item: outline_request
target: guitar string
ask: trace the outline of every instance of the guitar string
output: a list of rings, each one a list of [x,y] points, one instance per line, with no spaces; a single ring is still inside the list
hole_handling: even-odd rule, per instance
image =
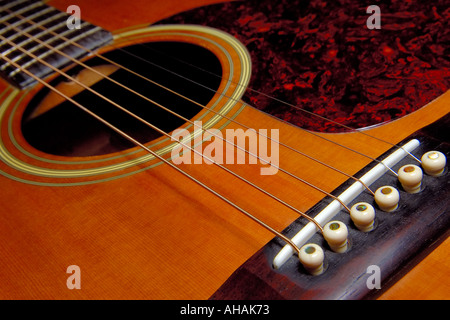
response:
[[[179,74],[171,70],[154,63],[127,51],[124,49],[116,47],[112,43],[111,47],[124,52],[140,60],[170,73],[188,81],[198,85],[199,86],[206,89],[218,94],[230,100],[238,101],[237,99],[229,96],[225,94],[195,81],[189,78]],[[396,176],[398,176],[398,174],[380,160],[376,159],[356,150],[327,138],[312,131],[303,128],[298,126],[296,127],[301,130],[312,135],[341,147],[379,163],[386,167],[390,171]],[[384,141],[385,142],[399,149],[403,149],[405,152],[418,161],[422,162],[418,159],[407,150],[400,146]],[[355,133],[364,133],[359,130],[353,129]],[[232,83],[242,86],[244,85],[228,80]],[[272,99],[276,100],[278,99],[269,96],[268,97]],[[285,105],[290,103],[283,102]],[[281,119],[280,119],[280,121],[287,122]],[[332,119],[328,121],[333,122]],[[370,137],[370,135],[366,135]],[[257,109],[256,107],[253,108]]]
[[[189,123],[199,127],[206,133],[206,130],[192,121],[176,113],[160,104],[111,78],[83,63],[73,58],[56,48],[54,48],[26,32],[22,33],[48,47],[50,49],[62,55],[80,65],[96,73],[114,83],[128,90],[137,96],[151,103]],[[158,131],[155,127],[143,119],[134,114],[133,114],[126,109],[87,86],[79,81],[56,68],[33,54],[28,53],[29,56],[40,61],[40,63],[45,64],[45,65],[86,89],[112,104],[118,108],[132,116],[138,120]],[[233,143],[216,134],[208,132],[237,148],[244,151],[260,160],[265,162],[296,179],[320,192],[321,192],[337,201],[350,213],[350,209],[342,200],[320,188],[305,180],[300,178],[284,169],[273,165],[268,161]],[[170,134],[160,131],[165,135],[171,138]],[[22,52],[26,53],[25,49],[18,47]],[[8,39],[7,40],[9,44],[14,43]],[[13,26],[13,28],[20,32],[20,30]],[[12,24],[5,23],[9,26]],[[306,214],[302,213],[300,214],[304,215]],[[2,36],[2,38],[6,39]]]
[[[125,52],[130,55],[134,56],[142,61],[150,64],[163,70],[171,73],[175,75],[193,83],[213,92],[223,96],[228,99],[238,102],[237,98],[230,97],[223,93],[210,88],[197,82],[193,80],[178,74],[168,69],[153,63],[141,57],[136,56],[121,48],[118,48],[112,45],[115,49],[121,50]],[[313,135],[319,138],[334,144],[358,154],[368,158],[375,162],[380,163],[387,168],[390,172],[396,176],[399,176],[394,170],[379,160],[346,146],[338,143],[334,141],[323,136],[308,130],[298,127],[301,130],[305,132]],[[372,136],[362,131],[350,128],[355,132],[363,134],[389,144],[392,146],[403,149],[405,152],[415,159],[420,163],[421,161],[409,152],[402,147]],[[273,97],[266,96],[270,98],[287,105],[295,106],[283,101]],[[334,121],[321,116],[311,112],[311,114],[316,116],[321,117],[325,120],[333,123]],[[154,82],[147,78],[147,80],[169,91],[174,92],[169,89]],[[230,80],[229,81],[237,85],[242,86],[242,84],[234,82]],[[364,186],[371,194],[375,194],[371,190]],[[16,15],[22,17],[34,23],[35,22],[26,18],[21,15]],[[196,104],[204,108],[209,109],[201,104]],[[190,99],[179,94],[179,96],[190,100]],[[65,38],[74,44],[77,43]],[[258,92],[259,91],[249,88],[248,89]],[[83,48],[85,50],[90,51],[89,49]],[[9,8],[7,11],[12,12]],[[310,112],[309,111],[302,109],[306,112]],[[266,138],[271,139],[271,138],[266,136]],[[257,134],[262,135],[261,132]],[[299,154],[306,155],[299,152]],[[222,76],[216,75],[218,77]],[[260,92],[258,93],[265,94]],[[223,117],[223,115],[219,115]],[[320,161],[317,162],[321,163]]]
[[[312,187],[317,189],[317,190],[321,191],[320,188],[316,188],[316,187],[308,183],[301,179],[300,180]],[[333,198],[337,200],[349,211],[350,211],[346,205],[341,202],[343,201],[341,201],[335,197]],[[38,59],[37,57],[33,55],[33,58],[36,59],[40,60],[42,64],[42,60]],[[43,42],[33,37],[32,38],[36,40],[37,40],[42,44]],[[7,23],[9,27],[13,26],[8,23]],[[55,50],[54,49],[50,47],[47,45],[51,50]],[[325,192],[325,194],[330,195],[332,198],[333,196]],[[21,31],[14,27],[14,29],[19,31],[19,32]],[[6,40],[10,43],[11,43],[8,39],[4,38]],[[76,62],[75,60],[70,57],[68,58],[71,59]],[[28,36],[32,36],[30,34],[26,33]],[[90,89],[85,86],[83,86],[87,89]],[[23,49],[22,51],[26,54],[26,53]],[[60,55],[62,52],[58,50],[56,50],[60,52]],[[51,67],[51,66],[47,64],[47,66]],[[16,44],[12,43],[13,46]],[[55,69],[53,69],[56,71],[59,71]],[[188,120],[184,118],[185,121]],[[151,101],[149,102],[153,102],[153,103],[155,102]],[[68,57],[67,55],[64,56]],[[86,65],[83,66],[87,67]],[[94,69],[89,68],[92,70]],[[101,73],[98,74],[102,75]],[[166,108],[163,109],[167,110]],[[46,45],[45,42],[44,45]],[[73,78],[72,81],[74,80]]]
[[[165,163],[194,182],[198,184],[245,215],[287,243],[300,255],[300,249],[293,241],[283,234],[265,223],[221,194],[181,169],[174,164],[164,158],[121,130],[99,116],[76,101],[66,95],[54,87],[19,65],[5,56],[4,59],[27,74],[32,77],[37,81],[76,106],[122,136],[123,137]],[[321,229],[323,231],[322,227],[316,222]],[[312,222],[315,222],[314,218]]]
[[[385,140],[381,138],[369,134],[365,132],[351,127],[344,124],[320,115],[312,111],[309,111],[301,107],[280,99],[270,95],[263,92],[244,85],[241,83],[228,78],[224,79],[222,75],[215,74],[215,73],[198,66],[179,58],[169,55],[165,56],[182,63],[188,65],[201,71],[209,74],[218,78],[226,80],[238,86],[243,87],[248,90],[262,95],[272,100],[283,104],[287,106],[321,119],[325,121],[330,122],[343,128],[366,136],[372,138],[396,148],[401,149],[407,153],[408,155],[419,163],[421,163],[421,160],[405,149],[403,147]],[[145,44],[142,43],[138,45],[144,46],[150,50],[159,53],[161,56],[162,52]],[[117,48],[131,55],[134,55],[123,48]],[[211,88],[204,86],[205,88],[215,92],[218,92]],[[202,84],[196,83],[200,86]],[[150,61],[147,62],[151,63]]]
[[[317,190],[322,191],[314,186],[313,185],[309,184],[311,187],[316,188]],[[348,210],[350,210],[345,206],[345,204],[342,203],[340,200],[341,204]],[[305,180],[299,179],[300,180],[308,184],[307,182],[304,181]],[[99,73],[100,75],[103,75],[100,73],[98,71],[97,73]],[[186,120],[189,121],[190,121],[184,118],[185,122]],[[325,193],[325,194],[329,195],[328,193]],[[92,69],[90,70],[97,71]],[[279,169],[281,169],[283,171],[283,169],[280,168]],[[75,61],[74,59],[71,59]],[[85,67],[88,67],[85,65]],[[337,199],[339,201],[339,199]],[[52,49],[52,48],[49,48]],[[152,101],[149,101],[152,102]],[[15,28],[17,30],[17,29]],[[20,31],[20,30],[19,30]],[[29,35],[29,34],[28,35]],[[34,37],[33,37],[34,38]],[[42,42],[41,42],[42,43]],[[58,51],[59,51],[59,50]],[[70,57],[69,57],[70,58]],[[110,80],[111,80],[111,79]],[[166,110],[167,110],[167,109]],[[259,158],[259,157],[258,157]],[[261,159],[262,160],[262,159]],[[297,177],[298,178],[298,177]],[[369,189],[370,190],[370,189]],[[331,196],[331,195],[330,195]],[[333,196],[332,196],[333,197]],[[336,198],[335,199],[336,199]]]
[[[161,131],[157,129],[154,126],[154,129],[165,134],[161,129]],[[342,205],[348,210],[350,210],[345,206],[346,205],[341,202]],[[2,38],[9,42],[8,39],[7,39],[2,36]],[[182,118],[186,121],[190,121],[188,119]],[[151,102],[155,104],[157,104],[153,101],[148,100]],[[76,80],[70,77],[72,81],[74,81]],[[104,75],[98,72],[97,73],[99,74],[103,76],[104,76]],[[209,161],[213,162],[215,162],[210,159],[208,159]],[[55,50],[55,49],[56,48],[51,48],[49,49]],[[45,62],[40,59],[41,63]],[[36,59],[37,57],[35,56],[32,58]],[[329,195],[333,197],[333,196],[327,193],[325,194]],[[78,82],[79,85],[83,85],[82,84]],[[89,88],[85,86],[86,89],[90,89]],[[25,53],[27,52],[23,50],[24,54]],[[41,41],[37,39],[33,37],[36,40]],[[73,59],[72,60],[76,62],[78,62]],[[91,68],[90,68],[91,70],[96,71]],[[106,78],[110,78],[106,76],[104,77]],[[14,29],[15,29],[17,30],[18,29],[14,27]],[[86,67],[89,67],[85,65],[83,65]],[[284,169],[278,168],[279,169],[283,170]],[[311,186],[314,188],[315,188],[315,186]],[[26,33],[24,34],[28,34],[28,35],[30,34]],[[57,70],[53,69],[56,71],[59,71]],[[11,44],[15,45],[14,43]],[[252,90],[254,89],[249,88]],[[329,120],[332,122],[334,121]],[[338,200],[339,202],[339,199],[335,199]],[[60,50],[56,49],[58,51]],[[49,65],[48,65],[49,67],[51,66]],[[109,101],[110,103],[112,102],[110,101]],[[180,143],[179,140],[178,143]],[[196,151],[194,150],[193,150],[194,152]],[[23,70],[22,67],[21,69]],[[113,79],[108,79],[111,80]],[[242,84],[237,84],[240,85]],[[122,86],[124,87],[123,84]],[[370,189],[369,190],[370,192]],[[320,228],[320,225],[319,226]]]
[[[37,60],[41,63],[52,69],[59,74],[76,83],[92,93],[98,96],[119,109],[141,122],[164,135],[168,137],[209,161],[239,179],[245,182],[273,199],[286,206],[290,209],[296,212],[296,213],[312,222],[322,231],[323,229],[321,225],[311,217],[284,201],[234,172],[218,163],[212,159],[204,155],[194,148],[185,144],[180,140],[175,139],[169,134],[121,106],[115,102],[92,89],[71,76],[46,62],[33,54],[28,53],[30,57]],[[345,208],[350,212],[350,209],[339,199],[333,195],[330,194],[332,198],[337,200]],[[0,39],[5,39],[9,44],[13,43],[0,34]],[[25,53],[27,53],[25,49],[19,47],[18,49]],[[162,108],[167,109],[166,108],[160,105]],[[116,82],[115,80],[111,79],[112,81]],[[24,71],[24,68],[20,69]],[[8,57],[9,62],[11,61]],[[324,192],[328,195],[328,193]]]
[[[168,164],[175,169],[181,173],[187,176],[192,180],[196,182],[200,185],[204,187],[211,192],[249,217],[260,224],[265,225],[263,222],[254,217],[243,209],[217,193],[204,184],[183,171],[168,161],[158,155],[119,129],[118,128],[114,129],[115,127],[103,119],[92,113],[91,115],[95,118],[114,130],[119,134],[125,137],[129,140],[134,143],[161,160]],[[25,72],[47,87],[63,97],[76,105],[78,104],[70,98],[65,95],[55,88],[52,89],[50,85],[40,79],[32,74],[21,68]],[[289,244],[299,253],[299,249],[291,240],[269,226],[265,226],[267,229],[282,239]],[[289,105],[288,103],[280,100],[279,102]],[[90,114],[90,110],[86,109],[85,111]],[[249,87],[248,89],[253,91],[258,92]],[[276,98],[267,96],[272,99],[277,100]],[[83,110],[86,108],[78,106]],[[326,119],[332,123],[334,121]],[[243,85],[238,83],[236,84],[241,86]],[[258,93],[265,95],[265,94],[260,92]],[[356,129],[349,128],[356,131]],[[222,76],[216,75],[218,77]],[[416,160],[421,161],[416,158]],[[392,145],[395,146],[399,147],[396,145]],[[374,137],[375,139],[379,139]]]
[[[127,53],[132,56],[154,66],[170,73],[188,81],[198,85],[199,86],[206,89],[218,94],[230,100],[237,102],[240,102],[235,98],[231,97],[221,92],[219,92],[206,86],[170,70],[152,62],[135,55],[113,45],[110,46],[116,49],[116,50],[120,50]],[[373,161],[381,164],[384,166],[396,176],[399,176],[394,170],[381,161],[377,159],[356,150],[342,144],[336,142],[321,135],[314,132],[297,126],[299,129],[306,133],[313,135],[318,138],[319,138],[343,148],[367,158]],[[281,121],[285,122],[284,120],[278,119]],[[164,88],[164,87],[160,85],[161,88]],[[166,90],[171,90],[166,88],[165,88]],[[245,103],[250,106],[252,105]],[[148,81],[153,81],[149,79]],[[178,94],[176,95],[183,96]]]
[[[178,117],[184,121],[200,128],[203,132],[207,131],[196,123],[180,115],[157,102],[141,94],[91,67],[71,57],[60,50],[49,45],[38,39],[26,32],[21,32],[24,34],[55,52],[57,52],[61,55],[73,61],[83,67],[94,72],[115,84],[129,91],[135,95]],[[243,148],[216,134],[208,131],[210,133],[216,137],[229,144],[266,163],[299,181],[339,202],[349,213],[350,209],[342,200],[328,192],[301,178],[278,166],[273,165],[268,161],[253,153],[244,148]],[[69,76],[65,73],[61,72],[61,74],[66,76],[67,78],[93,93],[106,100],[106,98],[93,90],[93,89],[80,82],[74,78]],[[41,63],[44,61],[35,55],[30,53],[28,54],[34,59],[38,59]],[[148,123],[142,121],[142,119],[133,114],[133,117],[137,118],[140,121],[148,125]],[[56,71],[58,70],[50,65],[51,64],[46,63],[44,64]],[[13,27],[15,30],[20,32],[20,29]],[[20,49],[24,54],[25,50]],[[12,24],[5,23],[9,26]],[[120,108],[116,103],[115,106]],[[123,108],[123,112],[127,109]],[[10,40],[9,43],[13,43]],[[170,137],[167,133],[166,135]],[[108,102],[112,102],[108,100]]]
[[[327,118],[305,109],[287,102],[246,86],[238,82],[236,82],[230,79],[224,79],[236,85],[257,93],[261,94],[273,100],[281,103],[321,119],[335,124],[343,127],[349,130],[353,131],[387,144],[393,147],[400,148],[419,163],[421,163],[421,161],[407,150],[402,147],[387,141],[364,132]],[[207,70],[171,56],[168,57],[174,59],[217,77],[223,80],[223,77]],[[232,97],[229,97],[223,93],[203,85],[191,79],[187,78],[186,79],[197,85],[201,86],[215,93],[217,93],[229,99],[234,99],[236,102],[236,99]],[[168,72],[170,72],[180,77],[185,78],[177,73],[162,67],[142,58],[138,56],[138,58],[158,67]],[[307,130],[305,131],[328,141],[339,145],[340,144]],[[389,169],[394,175],[398,176],[398,174],[390,168],[384,164],[383,165]],[[130,54],[129,52],[121,48],[112,47]],[[350,148],[344,146],[340,146],[346,148],[352,151],[356,151]],[[373,161],[378,161],[370,157],[368,157]],[[157,49],[151,48],[154,51],[158,51]],[[139,44],[147,47],[149,47],[144,44]],[[72,43],[76,43],[68,39]],[[301,126],[300,129],[304,130]],[[9,8],[8,11],[12,11]],[[378,163],[382,163],[379,160]],[[362,153],[357,152],[358,154]],[[362,155],[366,156],[365,154]]]
[[[265,138],[272,140],[272,138],[245,125],[225,115],[179,93],[152,80],[106,57],[92,50],[86,48],[74,41],[58,34],[53,31],[49,31],[49,33],[71,43],[84,50],[122,69],[139,77],[144,80],[149,82],[190,102],[204,109],[212,112],[219,116],[250,130],[254,131],[259,135]],[[367,191],[373,195],[374,193],[363,181],[349,174],[307,154],[284,143],[277,141],[278,144],[314,161],[349,178],[362,184]],[[29,19],[19,14],[19,16],[31,23],[36,25],[43,30],[49,30],[44,27]],[[380,163],[381,161],[360,153],[354,150],[349,149],[371,159],[373,161]],[[322,138],[334,144],[341,145],[324,137]],[[397,173],[384,164],[395,176]],[[91,70],[103,76],[106,76],[100,73],[96,70]],[[67,56],[70,59],[74,61],[72,58]],[[346,148],[345,146],[340,146]],[[208,88],[209,90],[213,89]],[[229,99],[229,97],[225,96]]]

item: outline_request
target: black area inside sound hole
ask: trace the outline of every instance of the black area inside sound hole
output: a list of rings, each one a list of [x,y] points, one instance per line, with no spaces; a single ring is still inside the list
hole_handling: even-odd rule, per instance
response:
[[[222,75],[221,63],[213,53],[199,46],[187,43],[171,42],[158,42],[154,43],[139,44],[108,52],[104,56],[131,70],[200,104],[206,106],[218,88],[221,80],[217,75]],[[67,100],[37,117],[29,117],[40,103],[49,93],[50,89],[45,88],[34,97],[25,111],[22,122],[22,131],[25,138],[33,147],[46,153],[65,156],[89,156],[106,154],[127,149],[136,146]],[[92,85],[92,89],[168,133],[182,125],[185,121],[128,90],[113,83],[106,78]],[[142,143],[147,143],[163,135],[123,112],[103,98],[85,89],[72,98],[79,103]],[[134,91],[168,108],[185,118],[190,119],[200,112],[203,108],[144,79],[123,69],[119,69],[109,76]],[[111,64],[96,56],[85,63],[91,66]],[[84,69],[76,65],[68,73],[76,76]],[[50,83],[55,86],[64,81],[68,81],[64,76],[60,76]]]

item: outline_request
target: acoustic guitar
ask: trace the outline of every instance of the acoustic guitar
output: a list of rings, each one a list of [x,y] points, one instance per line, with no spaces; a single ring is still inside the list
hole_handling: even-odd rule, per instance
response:
[[[345,0],[332,5],[323,2],[170,0],[162,1],[65,1],[1,0],[0,62],[3,79],[0,83],[0,298],[5,299],[315,299],[449,299],[448,263],[449,187],[446,159],[450,153],[448,136],[450,93],[436,78],[440,70],[448,82],[448,67],[428,73],[431,90],[440,89],[440,93],[412,110],[399,109],[390,119],[374,114],[354,111],[364,106],[357,101],[371,88],[355,87],[346,102],[353,110],[329,111],[343,103],[341,83],[359,80],[352,72],[341,73],[331,87],[322,80],[336,76],[333,68],[319,69],[324,60],[311,38],[340,46],[327,51],[329,64],[352,51],[367,32],[375,37],[384,31],[367,28],[366,6],[358,5],[358,30],[342,40],[330,26],[325,37],[316,21],[327,21],[326,11],[338,16],[348,14]],[[400,94],[404,69],[398,70],[395,84],[382,89],[385,100]],[[373,80],[383,72],[366,62],[366,75]],[[390,47],[385,46],[384,58],[407,64],[412,61],[391,56]],[[427,94],[404,89],[406,95],[421,97]],[[275,45],[280,45],[280,56],[273,55]],[[296,48],[301,48],[309,55],[300,57]],[[435,16],[445,17],[445,12],[434,11]],[[312,106],[321,99],[320,109]]]

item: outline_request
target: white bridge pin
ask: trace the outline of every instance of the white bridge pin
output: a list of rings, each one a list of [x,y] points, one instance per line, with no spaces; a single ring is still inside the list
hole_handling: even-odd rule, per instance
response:
[[[348,231],[347,227],[343,222],[339,221],[330,221],[324,226],[323,231],[323,235],[328,244],[332,250],[339,253],[343,253],[347,251],[348,245],[347,236],[348,238]]]
[[[300,250],[299,260],[308,272],[313,275],[319,275],[323,273],[324,269],[323,267],[324,255],[323,249],[319,245],[312,243],[310,243],[303,246]]]
[[[443,174],[446,163],[446,158],[444,154],[438,151],[429,151],[422,156],[421,160],[422,164],[422,167],[427,174],[433,176],[439,176]]]
[[[398,178],[404,190],[409,193],[416,193],[420,191],[422,182],[423,174],[421,168],[415,165],[405,165],[400,168],[398,172]]]
[[[394,188],[390,186],[385,186],[378,188],[375,193],[375,202],[377,203],[381,210],[388,212],[394,211],[398,207],[398,203],[400,198],[399,192]]]
[[[364,202],[359,202],[352,206],[350,216],[354,224],[360,231],[368,232],[374,229],[375,210],[371,204]]]

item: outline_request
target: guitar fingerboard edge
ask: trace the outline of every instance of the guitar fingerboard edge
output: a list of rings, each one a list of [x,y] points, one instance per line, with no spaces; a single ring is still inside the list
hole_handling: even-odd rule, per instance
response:
[[[56,71],[44,63],[47,63],[59,70],[71,63],[73,59],[79,59],[111,41],[112,37],[111,33],[82,20],[71,29],[67,22],[71,15],[53,8],[40,1],[19,0],[15,1],[9,1],[1,0],[0,5],[0,24],[1,28],[0,35],[0,74],[9,82],[22,89],[34,84],[37,80],[23,71],[24,68],[40,79],[45,78]]]

